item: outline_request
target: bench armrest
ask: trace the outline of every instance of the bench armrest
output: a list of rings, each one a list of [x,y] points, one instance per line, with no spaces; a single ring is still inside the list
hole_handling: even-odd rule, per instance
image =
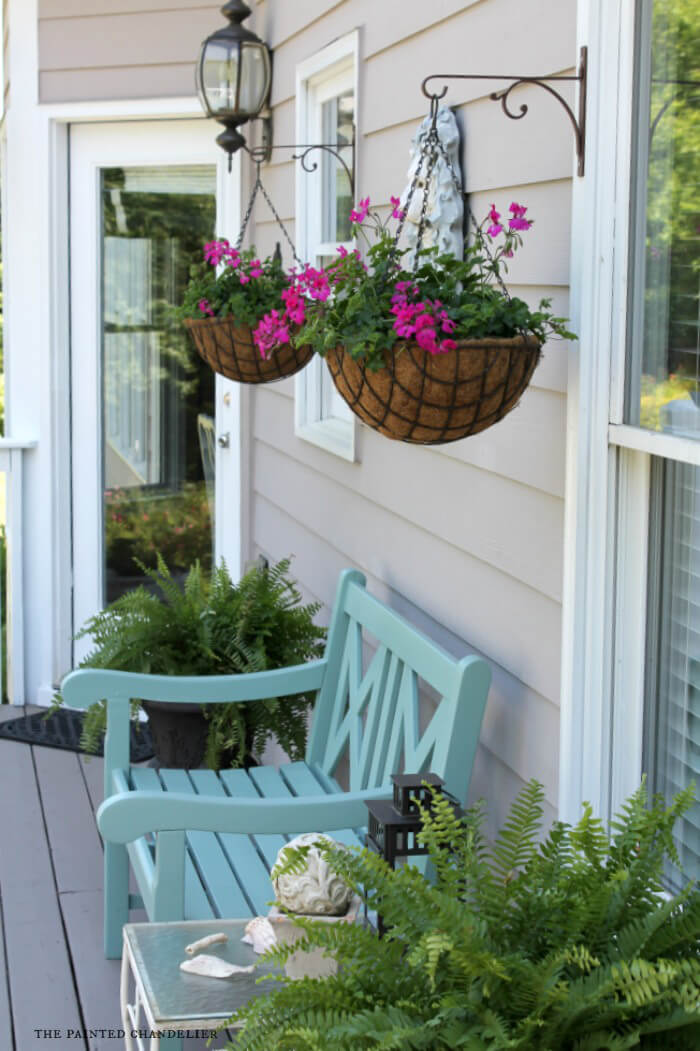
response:
[[[84,709],[101,700],[125,703],[134,698],[144,700],[207,704],[214,703],[243,702],[315,691],[321,687],[327,660],[319,659],[308,663],[275,670],[234,675],[192,676],[168,676],[89,668],[74,670],[63,680],[61,691],[64,702],[73,708]]]
[[[136,791],[112,796],[99,807],[97,821],[102,837],[108,842],[129,843],[150,832],[185,830],[250,834],[318,832],[365,826],[367,821],[366,800],[392,798],[392,789],[387,788],[332,795],[260,799],[207,797],[171,792]]]

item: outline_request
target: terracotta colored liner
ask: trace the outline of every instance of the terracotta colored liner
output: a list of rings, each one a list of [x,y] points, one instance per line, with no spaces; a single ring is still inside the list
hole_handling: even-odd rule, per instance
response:
[[[271,382],[293,375],[309,362],[313,354],[312,349],[307,346],[296,349],[287,344],[275,351],[268,361],[262,358],[254,342],[251,329],[246,325],[237,325],[233,318],[185,319],[185,325],[189,330],[198,353],[214,371],[230,379],[241,383],[260,384]]]
[[[522,335],[506,339],[488,338],[471,341],[459,341],[456,350],[434,356],[421,349],[415,342],[397,343],[395,351],[387,357],[386,367],[375,372],[366,369],[339,347],[325,355],[337,391],[362,421],[388,438],[419,444],[445,444],[478,433],[499,421],[516,406],[529,382],[540,357],[540,343],[533,335]]]

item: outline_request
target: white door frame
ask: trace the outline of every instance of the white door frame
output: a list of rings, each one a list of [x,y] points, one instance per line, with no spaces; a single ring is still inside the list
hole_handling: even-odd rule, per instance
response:
[[[50,705],[56,685],[72,665],[72,575],[70,409],[70,337],[68,273],[69,125],[85,122],[195,118],[205,121],[197,97],[138,99],[41,105],[38,100],[37,0],[9,0],[12,31],[8,66],[13,95],[2,126],[3,221],[5,272],[5,332],[6,400],[13,432],[38,436],[38,443],[25,472],[24,615],[26,702]],[[228,528],[237,529],[240,549],[228,566],[234,576],[240,573],[248,554],[247,434],[248,390],[234,385],[230,404],[238,416],[238,426],[231,430],[228,482],[232,509]],[[232,238],[237,231],[240,215],[238,158],[234,158],[234,172],[227,182],[221,233]],[[206,121],[213,140],[217,125]]]
[[[71,162],[71,245],[76,255],[71,262],[71,340],[73,347],[101,347],[100,170],[106,167],[178,165],[212,163],[217,168],[217,233],[222,236],[238,229],[239,166],[228,176],[225,156],[215,144],[208,121],[175,119],[157,122],[85,122],[69,133]],[[74,355],[72,360],[73,486],[73,540],[74,566],[101,567],[103,539],[101,510],[102,484],[102,379],[100,353]],[[242,545],[240,530],[240,456],[242,443],[239,386],[217,375],[215,398],[217,431],[230,434],[228,447],[216,446],[217,485],[215,543],[217,558],[225,557],[235,574],[240,568]],[[74,629],[102,606],[102,573],[73,572]],[[85,647],[78,645],[75,657],[79,660]]]

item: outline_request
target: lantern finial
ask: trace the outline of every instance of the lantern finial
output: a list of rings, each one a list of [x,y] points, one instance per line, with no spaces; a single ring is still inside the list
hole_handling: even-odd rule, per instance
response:
[[[243,0],[227,0],[229,1],[220,8],[222,14],[233,23],[240,23],[250,16],[251,10]]]

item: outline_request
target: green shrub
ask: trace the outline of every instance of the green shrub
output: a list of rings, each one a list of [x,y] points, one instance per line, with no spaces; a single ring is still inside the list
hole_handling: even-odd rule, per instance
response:
[[[330,864],[390,926],[387,935],[379,940],[371,928],[296,920],[306,933],[293,950],[322,946],[335,955],[342,967],[332,978],[291,981],[248,1005],[235,1017],[246,1025],[230,1047],[245,1051],[397,1049],[500,1051],[614,1051],[637,1047],[667,1051],[700,1047],[700,894],[693,884],[675,898],[666,897],[662,881],[663,856],[674,853],[672,829],[677,818],[693,804],[694,786],[679,794],[669,808],[659,797],[649,805],[645,785],[627,802],[608,833],[587,805],[576,827],[557,822],[541,843],[543,789],[534,781],[523,789],[493,847],[487,845],[481,832],[482,814],[478,808],[460,823],[445,800],[436,800],[432,815],[424,812],[424,837],[436,875],[432,885],[410,864],[391,871],[380,857],[367,851],[353,854],[333,846],[325,852]],[[280,946],[267,956],[283,965],[293,948]],[[303,849],[291,860],[290,869],[304,865]]]

